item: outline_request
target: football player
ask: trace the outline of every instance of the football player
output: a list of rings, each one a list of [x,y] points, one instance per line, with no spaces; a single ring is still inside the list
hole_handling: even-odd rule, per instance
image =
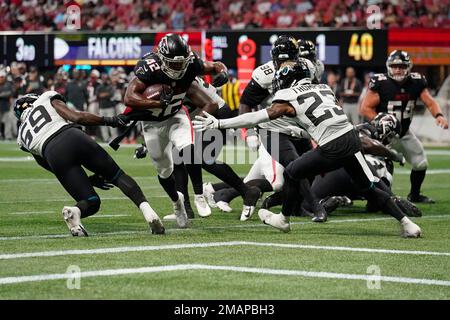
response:
[[[402,153],[406,159],[412,166],[412,170],[410,176],[411,188],[408,197],[409,201],[421,203],[435,203],[432,199],[420,193],[421,187],[425,177],[428,164],[427,158],[422,144],[410,129],[414,108],[416,104],[416,100],[420,98],[436,120],[436,124],[444,129],[448,129],[448,122],[444,117],[439,106],[431,96],[427,88],[427,82],[424,76],[418,73],[412,73],[411,70],[413,65],[409,55],[406,51],[396,50],[389,55],[386,63],[387,73],[374,75],[369,82],[369,89],[361,104],[360,113],[369,120],[374,119],[378,112],[383,112],[393,114],[401,121],[402,131],[399,138],[392,141],[392,147]]]
[[[100,199],[93,186],[108,190],[113,185],[117,186],[141,210],[153,233],[164,234],[164,228],[158,216],[150,206],[137,183],[120,168],[107,152],[74,124],[87,125],[106,125],[114,127],[126,125],[121,116],[107,117],[102,117],[86,112],[77,112],[67,107],[65,97],[54,91],[48,91],[40,95],[28,94],[20,98],[15,102],[14,111],[20,123],[17,141],[22,150],[31,153],[39,165],[53,173],[65,189],[77,202],[74,206],[64,206],[62,212],[64,220],[73,236],[88,236],[80,220],[96,213],[100,207]],[[95,173],[92,177],[88,177],[82,166]]]
[[[407,200],[394,195],[391,189],[393,178],[393,165],[392,161],[400,163],[403,166],[406,161],[403,155],[385,146],[390,143],[393,138],[401,133],[401,127],[400,123],[393,115],[381,113],[370,123],[365,123],[356,126],[360,137],[366,161],[375,178],[376,186],[388,193],[394,200],[406,216],[421,216],[421,211],[415,206]],[[317,175],[312,185],[312,190],[321,200],[328,214],[339,206],[344,205],[349,205],[351,201],[356,199],[363,200],[364,197],[361,191],[344,168],[342,168],[323,175]],[[375,212],[379,211],[378,203],[368,202],[366,208],[367,212]],[[310,211],[308,204],[304,202],[305,210]]]
[[[203,187],[201,171],[201,162],[196,161],[194,149],[194,135],[187,110],[182,108],[182,102],[191,84],[197,75],[210,74],[216,75],[212,85],[219,86],[228,81],[227,70],[226,66],[219,62],[206,62],[200,59],[197,54],[193,52],[185,40],[179,34],[167,34],[160,40],[156,52],[152,52],[145,55],[139,60],[134,70],[136,77],[131,80],[124,97],[124,102],[130,109],[125,111],[129,116],[145,109],[145,115],[133,118],[143,120],[142,125],[145,142],[151,158],[157,170],[159,182],[173,202],[178,225],[186,228],[188,221],[184,205],[183,193],[177,192],[173,171],[172,145],[181,152],[187,169],[192,180],[195,194],[195,203],[200,216],[205,217],[210,215],[211,211],[203,194]],[[146,88],[155,84],[164,84],[171,88],[170,92],[163,90],[159,100],[148,99],[142,95]]]
[[[315,44],[311,41],[310,40],[298,39],[297,41],[299,48],[299,56],[303,58],[307,59],[312,62],[315,68],[314,76],[313,78],[313,82],[318,83],[320,83],[325,68],[323,63],[317,57]]]
[[[240,102],[239,110],[241,114],[247,113],[260,108],[270,107],[273,96],[273,82],[275,73],[281,64],[287,61],[294,61],[299,59],[299,49],[297,40],[292,37],[282,35],[277,38],[272,47],[271,52],[272,60],[256,68],[252,74],[252,78],[244,90]],[[273,159],[279,163],[285,168],[300,155],[312,149],[310,139],[299,138],[291,136],[290,126],[296,126],[296,122],[286,117],[282,117],[266,123],[259,123],[258,128],[260,138],[266,149]],[[247,144],[257,146],[258,137],[253,132],[253,130],[248,130]],[[305,190],[304,194],[308,196],[307,202],[315,203],[318,201],[311,192]],[[307,65],[312,75],[316,72],[312,63],[308,59],[300,58]],[[323,212],[318,212],[313,220],[317,222],[322,222],[326,219]],[[305,189],[309,188],[309,184],[306,180],[302,182],[301,187]],[[281,193],[277,193],[280,202],[281,204]]]
[[[228,164],[217,161],[217,158],[223,146],[226,142],[226,132],[223,130],[214,133],[211,137],[213,139],[202,139],[202,135],[196,135],[196,141],[202,148],[198,151],[203,153],[202,164],[202,168],[214,175],[227,184],[234,187],[237,192],[237,196],[241,195],[243,198],[243,214],[253,210],[260,195],[261,191],[256,188],[245,184],[242,180],[232,169]],[[199,111],[203,109],[212,110],[217,117],[221,119],[231,118],[235,115],[234,111],[230,109],[223,99],[217,94],[217,90],[211,85],[206,82],[200,77],[196,77],[189,88],[183,103],[189,110],[191,116]],[[187,212],[188,218],[194,218],[194,214],[190,206],[188,191],[188,173],[183,163],[174,165],[174,173],[178,191],[182,192],[185,198],[185,207]],[[204,193],[210,206],[215,207],[217,206],[211,197],[211,184],[204,184]],[[145,152],[141,146],[135,153],[137,159],[145,156]],[[165,220],[170,220],[175,218],[173,214],[164,217]]]
[[[198,115],[193,123],[196,130],[202,130],[214,128],[226,128],[249,127],[284,116],[295,119],[299,126],[306,130],[317,143],[317,148],[304,154],[289,164],[285,170],[285,181],[283,190],[284,196],[281,214],[275,214],[265,209],[260,209],[258,215],[262,221],[284,232],[290,232],[290,216],[294,214],[297,201],[299,197],[299,182],[303,179],[343,167],[362,191],[367,200],[378,202],[382,211],[393,216],[399,221],[402,228],[402,237],[420,237],[421,229],[405,215],[388,194],[374,185],[375,180],[364,158],[360,140],[353,126],[348,120],[342,108],[338,106],[335,96],[329,87],[324,84],[311,84],[312,76],[308,67],[303,61],[283,63],[277,72],[275,80],[275,94],[271,107],[250,114],[246,114],[230,119],[219,120],[206,113],[204,117]]]

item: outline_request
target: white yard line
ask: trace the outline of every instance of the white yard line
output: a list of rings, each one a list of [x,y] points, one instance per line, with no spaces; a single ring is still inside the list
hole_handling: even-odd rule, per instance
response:
[[[261,223],[250,223],[236,225],[222,226],[212,226],[197,228],[177,229],[179,228],[171,229],[166,229],[166,231],[170,233],[175,232],[183,232],[207,230],[223,229],[246,228],[269,228],[268,226]],[[40,235],[0,237],[0,241],[21,240],[43,239],[62,238],[71,238],[70,234],[66,233],[67,234],[62,234]],[[329,220],[326,224],[343,223],[368,222],[390,220],[394,219],[390,217],[381,217],[379,218],[347,219]],[[143,230],[144,231],[120,231],[114,232],[94,233],[90,233],[91,235],[96,236],[122,235],[133,234],[145,234],[148,232]],[[450,215],[429,215],[419,218],[422,219],[450,219]],[[311,225],[315,223],[309,221],[307,222],[291,222],[291,225]]]
[[[93,218],[105,218],[120,217],[131,216],[128,214],[101,214],[99,215],[95,215],[91,217]]]
[[[160,272],[177,271],[208,270],[261,274],[268,275],[295,276],[311,278],[334,279],[372,281],[380,281],[398,283],[416,284],[423,285],[450,286],[450,281],[429,279],[414,278],[387,276],[378,276],[362,274],[351,274],[327,272],[296,270],[276,269],[214,265],[192,264],[181,264],[177,265],[157,266],[148,267],[119,269],[112,269],[88,271],[81,272],[75,275],[73,273],[45,274],[38,275],[0,278],[0,285],[42,281],[65,279],[72,279],[76,276],[81,278],[105,276],[113,276],[135,274],[156,273]]]
[[[30,211],[26,212],[13,212],[7,213],[10,215],[27,215],[44,214],[53,213],[56,211]]]
[[[328,246],[307,245],[297,244],[268,243],[262,242],[236,241],[229,242],[215,242],[197,243],[175,244],[148,246],[132,246],[89,249],[58,250],[54,251],[29,252],[23,253],[0,254],[0,260],[10,260],[23,258],[44,257],[66,256],[73,255],[86,255],[114,253],[139,252],[146,251],[174,250],[196,248],[222,247],[243,246],[253,246],[279,248],[302,249],[306,249],[332,251],[361,252],[372,253],[411,255],[450,256],[450,252],[439,252],[427,251],[405,250],[385,249],[352,247]]]

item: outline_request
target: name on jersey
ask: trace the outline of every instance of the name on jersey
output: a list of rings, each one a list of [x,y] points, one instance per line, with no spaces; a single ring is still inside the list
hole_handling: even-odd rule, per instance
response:
[[[88,55],[89,59],[139,59],[141,56],[141,39],[138,37],[90,37],[88,39]]]
[[[302,84],[302,85],[292,88],[296,93],[301,93],[307,91],[318,89],[321,90],[329,90],[329,89],[328,85],[324,84]]]

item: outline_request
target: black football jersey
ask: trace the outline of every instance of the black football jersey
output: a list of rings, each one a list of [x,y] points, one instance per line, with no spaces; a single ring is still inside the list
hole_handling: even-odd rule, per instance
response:
[[[171,102],[165,110],[157,109],[149,109],[148,111],[152,113],[152,116],[147,116],[142,120],[160,121],[164,120],[174,115],[181,109],[183,100],[189,87],[196,77],[204,73],[204,65],[202,60],[194,52],[194,59],[190,62],[186,71],[182,78],[175,80],[167,76],[161,69],[162,62],[156,53],[152,52],[143,56],[138,62],[135,67],[134,72],[137,78],[148,86],[156,84],[164,84],[170,86],[173,90],[174,94]]]
[[[401,121],[402,128],[401,137],[408,131],[412,118],[416,102],[423,90],[427,88],[427,82],[425,77],[418,73],[411,73],[404,82],[400,83],[392,79],[385,74],[376,74],[371,78],[368,88],[378,93],[380,97],[380,103],[376,108],[376,113],[383,112],[393,114]]]

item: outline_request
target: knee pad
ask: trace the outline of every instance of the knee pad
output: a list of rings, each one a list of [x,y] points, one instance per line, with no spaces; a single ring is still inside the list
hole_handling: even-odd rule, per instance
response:
[[[100,208],[101,202],[99,197],[97,196],[92,196],[86,200],[82,200],[77,203],[76,205],[79,209],[80,207],[81,214],[81,218],[87,217],[92,215],[98,212]]]
[[[157,171],[158,175],[159,176],[164,179],[166,179],[170,177],[174,170],[173,165],[172,166],[166,167],[157,167]]]
[[[422,171],[427,169],[428,167],[428,162],[426,158],[421,161],[417,163],[412,163],[412,170],[418,171]]]

